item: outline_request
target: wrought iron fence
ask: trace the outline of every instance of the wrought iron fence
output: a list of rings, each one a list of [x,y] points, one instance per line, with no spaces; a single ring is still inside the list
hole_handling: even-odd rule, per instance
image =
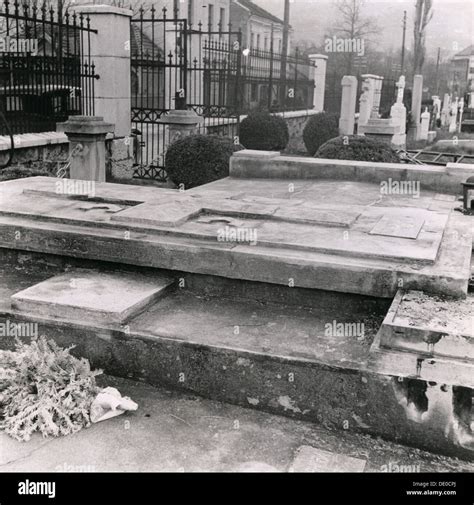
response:
[[[94,115],[94,81],[98,78],[90,52],[90,38],[92,33],[97,33],[90,25],[89,17],[67,10],[58,12],[44,2],[41,6],[31,2],[0,0],[0,107],[4,112],[14,134],[56,130],[56,122],[66,121],[69,115]],[[0,135],[4,133],[0,124]]]
[[[248,112],[254,109],[264,109],[275,112],[310,109],[313,105],[313,98],[315,83],[312,77],[312,68],[315,64],[307,57],[300,54],[297,47],[294,54],[286,56],[276,51],[271,47],[269,51],[258,49],[249,49],[243,54],[242,75],[242,111]],[[286,71],[284,75],[285,59],[286,61]]]

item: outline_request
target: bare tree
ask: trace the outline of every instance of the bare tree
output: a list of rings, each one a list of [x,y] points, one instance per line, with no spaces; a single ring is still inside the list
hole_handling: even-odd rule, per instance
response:
[[[415,11],[414,36],[414,74],[421,74],[425,58],[426,51],[425,44],[426,28],[433,16],[433,0],[416,0]]]
[[[373,19],[364,15],[363,11],[366,1],[364,0],[337,0],[336,7],[338,17],[338,21],[337,25],[334,29],[334,33],[345,39],[354,40],[359,40],[363,41],[365,46],[371,36],[378,34],[380,30]],[[346,73],[351,75],[355,53],[350,51],[345,54],[346,68]]]

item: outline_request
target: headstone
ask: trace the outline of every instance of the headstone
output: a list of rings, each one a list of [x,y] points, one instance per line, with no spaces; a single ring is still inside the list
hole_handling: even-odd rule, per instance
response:
[[[412,104],[411,113],[414,126],[416,130],[415,135],[415,139],[419,140],[420,131],[421,107],[422,102],[423,80],[423,75],[415,75],[413,85]]]
[[[405,77],[402,75],[397,83],[397,101],[391,108],[390,115],[391,123],[397,127],[396,133],[392,136],[392,143],[395,147],[402,148],[406,147],[406,108],[403,103],[405,83]]]
[[[437,132],[435,131],[429,131],[428,134],[428,143],[430,144],[434,142],[436,138],[437,134]]]
[[[463,114],[464,108],[464,100],[465,99],[461,98],[459,104],[459,114],[458,129],[459,133],[461,131]]]
[[[452,133],[456,132],[457,126],[457,118],[459,102],[457,96],[455,100],[455,101],[451,103],[450,109],[449,120],[449,132]]]
[[[441,101],[439,97],[440,96],[432,96],[433,104],[433,109],[434,117],[436,120],[440,119],[441,115]]]
[[[356,107],[357,91],[358,82],[356,77],[352,76],[344,76],[341,83],[342,87],[341,114],[339,121],[339,135],[352,135],[354,131],[355,111]]]
[[[358,133],[361,133],[360,128],[368,123],[368,121],[370,118],[373,105],[373,83],[371,79],[366,76],[361,76],[365,78],[362,84],[362,93],[359,100],[359,110],[358,129]]]
[[[441,117],[441,125],[444,126],[448,126],[449,124],[450,101],[450,95],[447,93],[445,93],[442,106]]]
[[[421,119],[419,137],[418,135],[419,140],[428,140],[428,135],[430,123],[430,117],[431,117],[427,107],[426,107],[424,112],[421,115]]]
[[[384,77],[380,76],[372,76],[374,89],[373,103],[371,117],[376,119],[380,117],[380,113],[379,113],[381,101],[381,97],[383,82]]]

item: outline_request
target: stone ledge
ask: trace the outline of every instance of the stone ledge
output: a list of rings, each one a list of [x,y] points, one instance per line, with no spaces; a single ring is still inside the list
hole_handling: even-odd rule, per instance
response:
[[[60,132],[43,132],[41,133],[35,133],[15,135],[14,136],[15,149],[23,149],[27,148],[38,147],[55,144],[66,144],[69,142],[66,135]],[[0,136],[0,152],[10,150],[10,138],[7,136]]]

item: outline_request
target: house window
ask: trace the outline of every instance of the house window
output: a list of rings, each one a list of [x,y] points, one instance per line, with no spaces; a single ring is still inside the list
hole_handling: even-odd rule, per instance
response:
[[[282,42],[281,38],[278,42],[278,51],[281,55],[282,49]]]
[[[252,31],[251,33],[251,37],[250,46],[252,48],[254,48],[255,40],[255,35]]]
[[[225,8],[220,8],[219,26],[219,30],[221,31],[225,31]]]
[[[208,6],[208,21],[209,31],[213,31],[214,23],[214,5],[210,4]]]
[[[264,39],[264,50],[267,51],[268,49],[268,39],[266,36]]]
[[[194,0],[188,0],[188,24],[191,26],[193,24],[194,20]]]
[[[260,47],[260,34],[257,34],[256,43],[256,48],[259,49]]]

